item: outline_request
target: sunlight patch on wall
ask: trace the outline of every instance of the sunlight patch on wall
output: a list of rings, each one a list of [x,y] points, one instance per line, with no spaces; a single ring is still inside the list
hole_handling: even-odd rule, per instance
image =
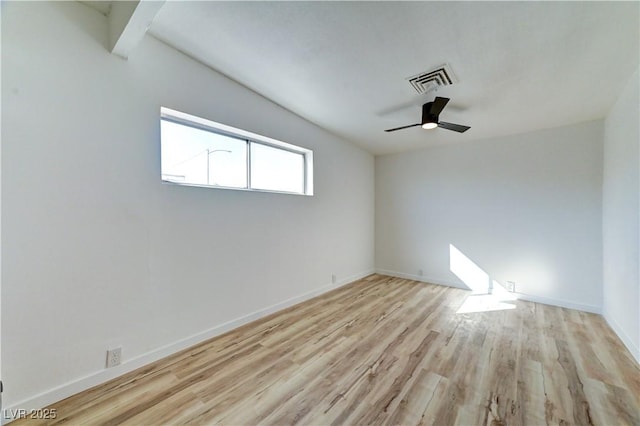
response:
[[[452,244],[450,244],[450,271],[454,273],[474,294],[488,294],[490,287],[490,280],[489,275],[466,256]]]
[[[458,314],[469,313],[494,311],[515,309],[516,305],[512,303],[505,303],[505,301],[511,301],[516,300],[516,296],[512,293],[508,292],[504,286],[496,280],[492,280],[487,272],[486,272],[465,255],[452,244],[450,244],[450,270],[466,285],[471,289],[472,294],[468,296],[457,312]]]
[[[492,284],[491,294],[499,300],[502,301],[512,301],[517,299],[516,295],[507,291],[506,287],[497,281],[493,279],[493,286]]]

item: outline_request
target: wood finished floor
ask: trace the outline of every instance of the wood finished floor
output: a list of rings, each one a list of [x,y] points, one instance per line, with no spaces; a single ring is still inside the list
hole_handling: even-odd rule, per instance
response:
[[[530,425],[561,424],[640,425],[640,368],[599,315],[515,300],[516,309],[460,314],[456,313],[470,293],[462,290],[375,275],[275,314],[50,406],[58,410],[57,420],[39,423],[156,425],[161,424],[223,424],[227,425],[282,424],[321,424]]]

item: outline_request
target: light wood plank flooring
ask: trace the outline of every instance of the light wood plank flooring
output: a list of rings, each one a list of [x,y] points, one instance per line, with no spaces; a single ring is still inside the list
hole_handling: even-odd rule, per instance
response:
[[[148,425],[155,424],[214,424],[237,425],[272,424],[322,424],[528,425],[561,424],[640,425],[640,368],[600,316],[531,302],[514,301],[515,309],[482,312],[456,313],[470,293],[463,290],[374,275],[260,320],[53,405],[57,409],[58,419],[47,423]]]

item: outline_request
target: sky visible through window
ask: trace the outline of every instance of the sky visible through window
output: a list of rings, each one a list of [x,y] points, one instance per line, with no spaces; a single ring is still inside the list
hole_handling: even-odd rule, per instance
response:
[[[305,159],[303,154],[277,148],[228,136],[161,119],[161,154],[162,180],[184,184],[238,188],[248,188],[247,175],[247,150],[249,145],[251,162],[251,189],[304,193]]]
[[[161,123],[162,141],[162,171],[163,179],[169,181],[199,185],[214,185],[241,188],[247,188],[246,153],[246,141],[225,136],[168,121],[162,119]]]
[[[296,192],[300,193],[304,192],[304,156],[301,154],[279,149],[264,145],[253,143],[251,145],[251,181],[252,187],[256,189],[292,192]]]

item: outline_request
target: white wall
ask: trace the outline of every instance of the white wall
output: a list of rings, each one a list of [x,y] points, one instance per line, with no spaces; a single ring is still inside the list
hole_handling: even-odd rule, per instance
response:
[[[463,286],[463,282],[450,270],[450,243],[497,282],[514,281],[522,298],[598,312],[601,306],[602,254],[601,236],[602,120],[575,125],[489,140],[434,147],[417,151],[376,157],[376,266],[379,271],[444,284]]]
[[[328,288],[333,273],[341,284],[373,271],[374,221],[373,157],[147,36],[126,62],[106,52],[107,18],[77,2],[2,3],[2,274],[2,356],[6,406],[26,408],[47,403],[235,325],[241,322]],[[161,105],[312,149],[315,161],[315,195],[311,197],[172,186],[160,182],[159,115]],[[120,344],[123,348],[124,366],[104,372],[106,349]]]
[[[604,145],[603,194],[603,313],[608,322],[625,343],[635,357],[640,363],[640,223],[640,142],[639,119],[640,115],[639,72],[636,71],[605,120]]]

